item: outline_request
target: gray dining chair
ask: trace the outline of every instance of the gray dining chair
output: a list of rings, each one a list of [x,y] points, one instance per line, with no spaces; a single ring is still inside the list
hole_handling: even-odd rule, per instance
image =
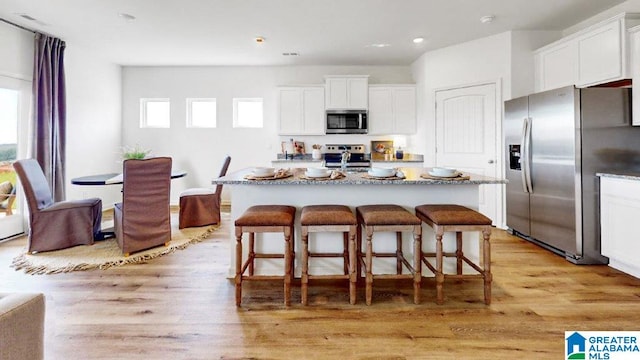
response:
[[[62,249],[78,245],[90,245],[94,243],[94,237],[100,236],[100,231],[102,215],[102,201],[98,198],[54,202],[49,185],[38,162],[33,159],[25,159],[14,162],[13,166],[22,185],[27,201],[29,216],[29,223],[28,252],[38,252]]]
[[[168,157],[158,157],[147,159],[129,159],[123,161],[123,201],[114,205],[114,227],[118,244],[125,256],[135,252],[161,245],[168,245],[171,239],[170,206],[170,190],[172,159]]]
[[[216,190],[205,188],[194,188],[183,191],[180,195],[179,222],[179,228],[194,227],[216,224],[219,224],[221,220],[220,214],[221,196],[223,185],[216,185]],[[231,160],[230,156],[226,156],[220,171],[219,177],[225,176]]]

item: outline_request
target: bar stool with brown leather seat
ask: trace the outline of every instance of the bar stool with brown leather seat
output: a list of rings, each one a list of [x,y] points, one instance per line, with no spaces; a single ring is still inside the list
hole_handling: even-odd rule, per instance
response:
[[[236,296],[236,305],[240,307],[242,295],[242,280],[261,280],[284,279],[284,302],[286,306],[290,305],[291,291],[291,284],[293,277],[294,247],[294,224],[296,208],[291,206],[281,205],[258,205],[248,208],[235,222],[236,250],[235,264],[236,272],[235,280]],[[272,233],[274,232],[283,232],[285,244],[283,254],[267,253],[255,253],[255,233]],[[276,258],[284,258],[284,275],[254,275],[255,259],[273,259]],[[248,259],[243,263],[242,237],[245,232],[249,233]],[[250,275],[244,275],[248,268]]]
[[[301,225],[303,249],[302,260],[301,299],[302,304],[307,305],[308,283],[310,279],[345,279],[349,280],[350,304],[355,304],[356,300],[356,245],[355,241],[357,220],[348,206],[341,205],[310,205],[302,208],[300,221]],[[309,250],[309,233],[318,233],[321,232],[342,232],[343,236],[343,253],[311,253]],[[343,258],[344,274],[314,275],[309,275],[309,257],[326,258]]]
[[[359,261],[364,267],[366,272],[366,304],[371,305],[373,280],[377,278],[384,279],[397,279],[408,278],[413,279],[414,289],[414,304],[420,304],[421,266],[421,220],[400,206],[396,205],[364,205],[356,208],[358,224],[357,230]],[[373,252],[373,245],[372,240],[374,232],[396,232],[396,253]],[[373,274],[372,267],[373,257],[396,257],[396,274]],[[404,256],[402,248],[402,231],[412,231],[414,243],[413,260],[411,265]],[[362,255],[362,227],[364,227],[367,241],[365,255]],[[409,270],[410,274],[402,274],[403,265]],[[364,256],[365,261],[361,262]]]
[[[442,304],[444,300],[443,293],[443,283],[445,278],[463,279],[467,278],[480,277],[484,279],[484,298],[485,304],[489,305],[491,301],[491,286],[492,278],[490,264],[490,237],[492,220],[481,214],[464,206],[447,204],[434,205],[420,205],[415,208],[416,215],[423,221],[434,229],[436,240],[436,252],[423,252],[422,258],[426,266],[436,275],[437,304]],[[473,262],[465,256],[462,250],[462,234],[466,231],[481,231],[483,236],[481,261],[483,268]],[[444,232],[456,232],[456,253],[443,252],[443,245],[442,240]],[[456,274],[443,274],[443,262],[445,257],[456,257]],[[463,262],[466,263],[480,274],[463,274]],[[427,261],[427,257],[435,257],[436,263],[435,267]]]

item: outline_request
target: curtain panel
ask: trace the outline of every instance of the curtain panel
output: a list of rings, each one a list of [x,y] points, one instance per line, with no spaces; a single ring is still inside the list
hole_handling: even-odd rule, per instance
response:
[[[65,201],[65,153],[66,131],[66,104],[64,58],[65,42],[59,39],[42,34],[36,33],[35,42],[33,88],[33,132],[32,155],[40,164],[51,188],[54,201]]]

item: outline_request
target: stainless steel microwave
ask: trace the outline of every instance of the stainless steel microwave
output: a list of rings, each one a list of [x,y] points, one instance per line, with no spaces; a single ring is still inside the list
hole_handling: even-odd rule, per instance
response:
[[[367,110],[326,110],[326,134],[366,134],[368,131]]]

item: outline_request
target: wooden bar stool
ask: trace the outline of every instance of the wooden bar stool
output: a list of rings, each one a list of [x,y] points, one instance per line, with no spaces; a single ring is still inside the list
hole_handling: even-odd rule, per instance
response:
[[[445,278],[453,278],[460,279],[478,277],[484,278],[484,301],[488,306],[491,302],[491,287],[492,277],[490,267],[491,258],[490,253],[490,237],[492,220],[476,211],[463,206],[447,204],[443,205],[422,205],[415,208],[416,215],[424,222],[434,228],[436,240],[436,252],[423,252],[422,258],[425,264],[436,276],[437,304],[443,304],[443,283]],[[483,236],[481,261],[483,268],[474,263],[463,254],[462,247],[462,235],[463,231],[481,231]],[[444,233],[449,231],[456,232],[456,253],[444,253],[442,241]],[[443,257],[456,257],[456,274],[443,274]],[[480,274],[463,274],[463,261],[474,269]],[[436,261],[435,268],[427,261],[427,257],[435,257]]]
[[[310,279],[349,279],[350,304],[355,304],[356,300],[356,245],[355,241],[357,221],[349,207],[341,205],[311,205],[303,207],[300,220],[301,224],[303,249],[302,258],[301,299],[302,304],[307,305],[308,283]],[[343,253],[311,253],[309,250],[309,233],[317,233],[320,232],[343,232]],[[309,257],[325,258],[343,258],[344,274],[318,275],[309,275]]]
[[[370,306],[372,298],[372,286],[374,278],[387,279],[397,279],[408,278],[413,279],[414,287],[414,304],[420,304],[421,266],[421,220],[400,206],[396,205],[365,205],[356,208],[358,225],[357,229],[358,245],[358,260],[365,269],[366,275],[366,304]],[[396,232],[396,253],[373,253],[372,240],[374,232]],[[396,274],[373,274],[372,269],[373,257],[395,257],[397,262]],[[413,264],[410,264],[403,254],[402,245],[402,231],[409,231],[413,232],[414,248]],[[362,255],[362,230],[360,226],[364,227],[367,240],[365,256]],[[409,270],[410,274],[402,274],[403,265]]]
[[[291,293],[291,284],[293,277],[294,245],[293,241],[294,231],[295,207],[282,205],[259,205],[248,208],[235,222],[236,250],[235,264],[236,270],[235,282],[236,292],[236,305],[240,307],[242,295],[242,280],[261,280],[284,279],[284,302],[287,307],[290,303]],[[255,233],[269,233],[271,232],[283,232],[285,243],[284,254],[266,253],[255,253]],[[276,258],[284,258],[284,275],[254,275],[255,259],[273,259]],[[243,264],[242,237],[245,232],[249,233],[248,259]],[[250,275],[243,275],[248,268]]]

